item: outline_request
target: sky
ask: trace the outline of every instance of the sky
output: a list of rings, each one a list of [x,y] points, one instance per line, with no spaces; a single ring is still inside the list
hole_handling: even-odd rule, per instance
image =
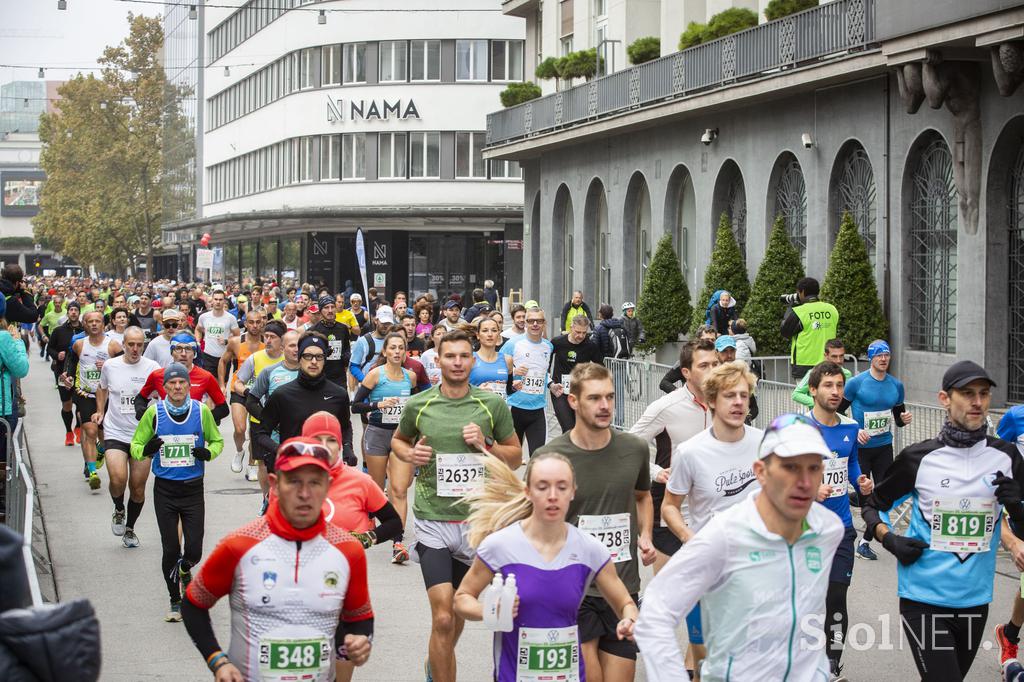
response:
[[[67,10],[57,10],[57,0],[0,0],[0,65],[27,65],[27,69],[0,66],[0,85],[16,80],[37,80],[39,67],[77,67],[71,70],[51,68],[46,71],[46,80],[64,80],[87,67],[97,67],[96,60],[106,46],[119,44],[127,33],[127,14],[131,12],[137,14],[158,15],[162,14],[162,6],[117,0],[67,0]]]

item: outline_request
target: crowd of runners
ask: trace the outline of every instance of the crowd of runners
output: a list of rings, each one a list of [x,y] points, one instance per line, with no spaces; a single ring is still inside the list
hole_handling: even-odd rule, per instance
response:
[[[954,362],[944,373],[937,399],[948,416],[940,432],[893,455],[893,431],[912,422],[901,382],[889,373],[891,349],[883,339],[869,345],[869,369],[854,376],[843,366],[844,342],[832,338],[793,392],[792,410],[755,428],[757,379],[731,337],[709,328],[681,348],[678,367],[661,384],[666,391],[627,432],[613,428],[615,383],[585,314],[565,321],[565,333],[548,339],[549,318],[534,300],[510,307],[505,316],[478,290],[468,306],[459,298],[361,296],[301,286],[183,286],[167,282],[46,278],[28,284],[39,318],[19,331],[51,362],[66,446],[81,448],[84,487],[98,494],[106,470],[113,536],[134,552],[158,540],[135,533],[148,494],[157,518],[161,560],[152,564],[168,591],[167,622],[182,622],[217,682],[248,680],[347,680],[371,658],[375,615],[368,586],[366,552],[385,544],[394,564],[418,563],[431,613],[429,642],[422,675],[427,680],[455,682],[456,646],[466,621],[488,620],[489,588],[516,586],[512,630],[493,633],[493,676],[498,682],[633,681],[642,657],[647,680],[844,680],[842,656],[849,624],[847,598],[856,559],[876,560],[879,546],[897,558],[899,608],[910,651],[922,680],[966,680],[988,624],[998,546],[1004,545],[1024,571],[1024,407],[1008,410],[990,436],[991,377],[973,361]],[[223,466],[263,489],[251,521],[210,547],[205,541],[204,474],[208,466]],[[1012,604],[995,604],[995,635],[1006,680],[1024,676],[1016,658],[1024,604],[1019,595]],[[229,647],[221,647],[208,610],[228,596],[232,615]],[[910,500],[909,527],[899,535],[889,513]],[[562,433],[549,439],[548,412],[552,410]],[[654,578],[641,585],[641,566],[653,566]]]

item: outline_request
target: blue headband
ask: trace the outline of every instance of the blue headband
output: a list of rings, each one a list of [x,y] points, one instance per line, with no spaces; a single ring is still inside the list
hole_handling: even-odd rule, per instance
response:
[[[194,336],[187,332],[183,332],[175,335],[171,340],[171,345],[181,344],[182,345],[190,345],[198,349],[198,344]]]
[[[867,350],[867,356],[869,360],[873,359],[876,355],[883,354],[892,354],[889,346],[885,341],[879,340],[871,343]]]

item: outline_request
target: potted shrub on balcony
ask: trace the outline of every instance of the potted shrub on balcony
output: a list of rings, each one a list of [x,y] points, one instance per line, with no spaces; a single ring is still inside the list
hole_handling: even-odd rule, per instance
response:
[[[819,5],[818,0],[771,0],[768,4],[764,11],[765,17],[768,21],[771,21],[815,7]]]
[[[499,94],[502,105],[506,108],[511,107],[541,97],[542,92],[539,86],[531,82],[512,82]]]
[[[656,59],[661,55],[660,38],[652,36],[645,36],[637,39],[627,47],[627,53],[630,64],[636,65]]]

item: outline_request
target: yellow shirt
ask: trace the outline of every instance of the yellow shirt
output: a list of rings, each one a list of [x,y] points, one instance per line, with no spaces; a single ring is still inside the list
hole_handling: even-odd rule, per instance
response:
[[[360,330],[359,325],[353,313],[348,308],[336,313],[335,318],[337,323],[344,324],[353,329],[356,334],[358,334]]]

